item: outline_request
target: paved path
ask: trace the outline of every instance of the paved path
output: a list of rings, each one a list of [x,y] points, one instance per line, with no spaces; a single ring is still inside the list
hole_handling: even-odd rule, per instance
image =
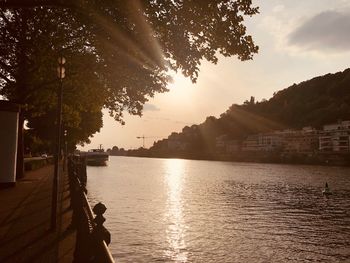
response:
[[[68,228],[71,221],[72,210],[68,208],[70,202],[68,180],[65,175],[60,182],[57,227],[57,231],[50,231],[50,220],[51,198],[53,171],[53,166],[46,166],[35,171],[27,172],[25,177],[17,182],[16,187],[0,190],[0,262],[43,262],[47,263],[56,262],[72,262],[75,242],[75,231]]]

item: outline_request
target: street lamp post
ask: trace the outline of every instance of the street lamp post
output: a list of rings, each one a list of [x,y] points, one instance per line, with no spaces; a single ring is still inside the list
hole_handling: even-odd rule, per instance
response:
[[[51,219],[51,230],[55,230],[57,222],[57,214],[58,192],[59,172],[59,166],[61,147],[61,137],[62,115],[62,108],[63,86],[63,79],[65,76],[65,70],[64,66],[65,62],[65,58],[61,55],[58,59],[57,76],[58,74],[59,81],[58,98],[57,115],[56,144],[55,154],[54,173],[52,193]]]
[[[65,146],[64,153],[64,160],[63,171],[65,171],[67,164],[68,151],[67,138],[67,130],[64,130],[64,142]]]

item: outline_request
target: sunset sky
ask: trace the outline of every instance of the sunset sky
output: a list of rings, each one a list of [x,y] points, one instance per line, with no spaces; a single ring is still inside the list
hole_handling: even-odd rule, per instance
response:
[[[145,140],[145,147],[151,147],[154,141],[167,137],[172,132],[180,132],[185,125],[199,124],[204,121],[207,116],[214,116],[219,117],[231,105],[235,103],[239,104],[253,96],[259,101],[264,98],[269,99],[275,91],[286,88],[291,85],[317,76],[344,70],[349,67],[350,55],[350,0],[310,0],[306,1],[284,0],[253,1],[254,5],[260,6],[260,14],[250,18],[246,18],[246,24],[251,35],[260,49],[252,61],[241,62],[234,57],[228,58],[219,57],[217,66],[203,61],[197,83],[193,85],[190,80],[179,74],[174,74],[174,82],[169,86],[170,91],[163,94],[158,94],[145,105],[144,113],[142,117],[125,114],[125,126],[121,125],[108,116],[108,112],[104,114],[104,127],[91,140],[91,144],[85,145],[84,149],[96,148],[101,143],[105,149],[115,146],[126,148],[126,149],[142,147],[142,140],[135,138],[139,136],[152,137]]]

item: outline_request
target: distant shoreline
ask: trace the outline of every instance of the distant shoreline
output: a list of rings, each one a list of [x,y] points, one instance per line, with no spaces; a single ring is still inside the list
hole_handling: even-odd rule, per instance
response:
[[[124,155],[116,155],[110,154],[110,156],[140,157],[151,158],[165,158],[163,159],[175,158],[191,160],[223,161],[232,162],[240,162],[261,163],[284,164],[307,165],[339,166],[345,167],[350,166],[350,154],[332,154],[326,153],[310,155],[293,154],[269,153],[253,153],[241,152],[235,155],[213,154],[176,154],[156,155],[150,154]]]

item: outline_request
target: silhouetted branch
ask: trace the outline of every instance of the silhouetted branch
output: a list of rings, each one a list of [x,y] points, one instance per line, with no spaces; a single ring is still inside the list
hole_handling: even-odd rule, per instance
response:
[[[11,80],[0,72],[0,78],[1,78],[7,82],[9,83],[14,81]]]
[[[11,70],[12,68],[8,65],[0,60],[0,65],[3,69],[7,71],[11,74]]]
[[[7,24],[11,24],[10,23],[8,19],[4,13],[5,12],[0,12],[1,17]]]

